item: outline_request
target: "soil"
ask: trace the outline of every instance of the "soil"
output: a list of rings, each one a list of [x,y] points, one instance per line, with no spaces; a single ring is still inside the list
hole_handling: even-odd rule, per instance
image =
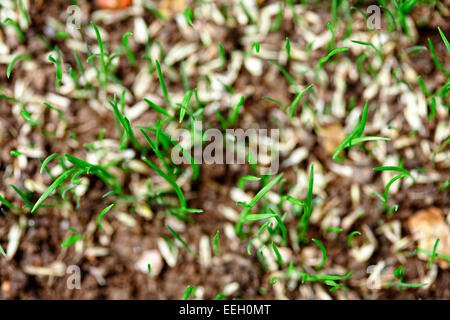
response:
[[[150,204],[154,217],[149,221],[132,210],[132,206],[122,204],[111,214],[104,217],[112,232],[104,234],[98,230],[90,233],[88,240],[90,246],[107,248],[106,256],[89,256],[75,252],[75,245],[62,249],[60,245],[70,234],[67,225],[87,233],[95,223],[99,212],[110,203],[102,197],[108,190],[100,179],[90,176],[90,188],[82,198],[78,208],[73,200],[68,208],[42,208],[35,217],[28,212],[17,214],[4,209],[0,219],[0,244],[6,249],[8,242],[8,230],[23,217],[27,217],[19,247],[12,260],[0,259],[0,299],[180,299],[188,285],[204,288],[203,299],[214,299],[227,283],[238,282],[239,288],[229,298],[260,299],[280,299],[270,282],[271,274],[265,272],[256,255],[247,255],[247,240],[230,240],[224,235],[225,226],[231,223],[221,212],[220,205],[228,206],[240,212],[242,208],[231,199],[230,190],[236,186],[239,178],[252,173],[248,165],[201,165],[200,178],[184,190],[190,208],[204,209],[204,213],[192,214],[193,221],[185,223],[185,230],[179,234],[197,250],[200,237],[205,235],[211,239],[221,229],[220,244],[222,255],[213,257],[213,267],[207,268],[181,247],[176,267],[165,265],[157,277],[151,277],[135,268],[135,264],[145,250],[158,250],[158,238],[172,236],[165,226],[169,219],[162,205]],[[397,193],[390,195],[390,202],[399,204],[399,208],[392,219],[386,218],[380,200],[362,191],[366,185],[382,193],[385,187],[380,173],[373,173],[372,168],[383,164],[359,151],[359,162],[347,158],[343,164],[352,166],[354,174],[350,178],[333,174],[330,181],[322,191],[323,201],[338,210],[341,218],[357,209],[351,198],[351,186],[357,184],[361,190],[361,202],[358,208],[366,214],[352,225],[351,230],[364,230],[365,225],[372,231],[378,243],[375,251],[368,261],[357,262],[347,249],[347,232],[342,232],[332,236],[323,231],[319,223],[312,223],[306,237],[320,239],[327,248],[327,270],[354,270],[353,276],[345,282],[349,291],[326,292],[332,299],[450,299],[450,272],[440,268],[432,285],[426,288],[369,290],[365,285],[368,277],[367,268],[384,260],[393,269],[405,265],[405,279],[417,279],[427,272],[427,262],[412,256],[402,260],[395,254],[392,242],[377,230],[383,222],[400,221],[402,237],[411,237],[406,221],[417,211],[433,206],[438,207],[446,217],[450,212],[450,189],[439,190],[439,185],[450,178],[449,163],[432,163],[419,141],[433,141],[439,121],[448,121],[448,113],[439,114],[434,122],[423,121],[425,130],[417,133],[417,143],[409,148],[395,149],[392,143],[387,146],[386,154],[395,154],[404,161],[404,167],[409,169],[420,168],[439,174],[439,180],[426,184],[402,185]],[[12,52],[28,52],[34,57],[38,69],[30,73],[19,64],[14,67],[10,80],[5,77],[7,65],[0,62],[0,88],[11,93],[19,81],[25,81],[37,95],[44,96],[55,91],[55,66],[46,61],[47,48],[36,36],[45,34],[50,17],[63,21],[67,3],[34,1],[29,11],[32,25],[26,32],[27,41],[22,44],[0,37]],[[67,129],[62,137],[44,137],[37,128],[31,128],[26,137],[37,148],[45,151],[44,158],[53,153],[69,153],[82,159],[86,157],[85,144],[96,140],[101,129],[105,128],[105,139],[119,139],[112,112],[102,113],[92,109],[86,100],[70,97],[69,108],[63,112],[67,122]],[[39,159],[29,158],[25,168],[19,171],[17,158],[9,153],[19,147],[25,121],[9,101],[0,98],[0,193],[18,207],[25,204],[8,184],[24,189],[28,179],[47,185],[51,183],[49,176],[41,173]],[[254,77],[243,67],[233,87],[240,93],[240,88],[255,88],[246,99],[243,109],[246,115],[241,117],[234,127],[245,128],[255,125],[270,128],[278,127],[270,116],[277,107],[262,97],[271,97],[289,105],[295,96],[289,90],[289,82],[266,62],[262,77]],[[284,169],[285,187],[297,184],[297,170],[307,171],[311,163],[320,163],[322,173],[332,172],[334,163],[317,134],[317,127],[300,128],[304,139],[297,142],[296,148],[305,147],[308,151],[307,158],[296,166]],[[414,42],[397,45],[391,56],[398,57],[404,49],[416,45],[428,46],[427,37],[433,41],[440,62],[449,70],[450,57],[436,29],[437,22],[450,40],[450,18],[433,11],[429,20],[418,28],[418,37]],[[435,66],[428,50],[404,59],[424,80],[430,89],[441,87],[446,80]],[[27,266],[49,266],[56,261],[81,268],[81,290],[69,290],[66,284],[70,274],[60,276],[34,275],[26,271]],[[411,130],[403,115],[405,106],[396,95],[384,96],[378,94],[371,101],[372,105],[388,104],[391,120],[400,119],[399,136],[408,136]],[[226,52],[243,49],[244,27],[215,27],[213,43],[221,42]],[[107,32],[109,49],[120,45],[123,33],[133,30],[134,22],[132,16],[113,24],[97,23]],[[164,24],[157,38],[167,52],[177,43],[184,40],[173,17]],[[262,42],[278,46],[287,36],[304,49],[303,37],[296,34],[290,20],[279,31],[270,33]],[[125,59],[121,59],[115,74],[130,91],[138,73],[146,64],[131,68]],[[357,109],[364,105],[363,91],[366,87],[358,80],[348,80],[345,102],[354,96]],[[313,27],[324,32],[330,17],[328,5],[316,4],[306,8],[318,15],[323,25]],[[75,66],[72,50],[64,39],[53,37],[50,44],[58,46],[67,64]],[[309,286],[311,295],[297,288],[284,292],[288,299],[318,299],[317,287]],[[131,194],[133,181],[145,180],[146,175],[124,171],[123,184],[125,194]],[[327,105],[332,101],[335,84],[331,79],[329,85],[316,89]],[[150,108],[135,121],[132,125],[148,125],[158,117]],[[59,119],[47,109],[43,119],[49,129],[56,128]],[[129,227],[116,217],[121,210],[129,213],[137,223]],[[415,23],[429,11],[418,5],[410,14]],[[169,92],[182,92],[181,81],[166,80]],[[77,1],[90,18],[96,7],[89,1]],[[314,66],[326,53],[324,48],[313,52],[309,65]],[[145,55],[145,46],[130,40],[137,58]],[[155,73],[150,92],[162,97]],[[148,26],[158,19],[146,10],[142,17]],[[331,115],[326,122],[345,126],[345,120]],[[293,253],[293,264],[303,263],[301,250]],[[259,185],[249,185],[245,192],[255,195]],[[337,69],[331,64],[325,69],[331,78]],[[189,78],[192,88],[201,76],[197,75]],[[285,222],[288,229],[296,226],[296,219]],[[88,37],[82,40],[94,47],[96,40]],[[361,245],[366,238],[355,237],[355,245]],[[403,251],[414,251],[413,240]],[[375,112],[371,111],[367,123],[373,122]],[[74,143],[69,129],[78,137],[78,143]],[[32,192],[33,203],[42,193]],[[274,1],[259,1],[263,8]],[[127,105],[133,105],[140,100],[133,97]],[[211,117],[211,123],[218,125],[215,117]],[[366,135],[376,135],[379,131],[374,130]],[[193,41],[199,42],[198,36],[193,34]],[[285,68],[292,70],[292,61]],[[362,19],[355,12],[354,19]],[[269,75],[276,73],[276,81]],[[415,92],[421,88],[414,84]]]

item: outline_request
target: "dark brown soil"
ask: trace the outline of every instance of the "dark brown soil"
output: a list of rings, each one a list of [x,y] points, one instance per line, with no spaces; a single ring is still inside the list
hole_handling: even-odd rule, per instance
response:
[[[204,213],[192,215],[193,220],[181,234],[184,240],[197,248],[200,237],[205,235],[212,239],[217,230],[221,230],[220,244],[222,255],[215,258],[213,267],[205,268],[182,247],[175,267],[165,266],[156,279],[136,270],[135,264],[144,250],[158,249],[157,240],[162,236],[171,236],[165,225],[167,221],[163,206],[151,204],[155,217],[149,222],[125,205],[120,209],[128,212],[137,222],[135,227],[126,226],[111,215],[104,218],[111,226],[113,231],[105,245],[101,244],[102,232],[95,231],[89,240],[95,246],[108,247],[109,255],[102,257],[88,257],[76,253],[74,247],[61,248],[60,244],[70,235],[65,225],[85,231],[89,224],[95,223],[99,212],[110,203],[101,197],[108,191],[101,180],[90,176],[90,189],[81,200],[80,207],[64,213],[62,209],[42,209],[37,217],[24,212],[28,219],[17,253],[10,262],[0,256],[0,299],[179,299],[188,285],[205,288],[203,298],[212,300],[227,283],[238,282],[240,287],[232,296],[247,299],[277,299],[274,289],[256,256],[247,254],[247,240],[237,241],[237,246],[224,235],[224,226],[229,222],[219,210],[219,205],[231,206],[238,212],[242,209],[230,199],[230,189],[236,185],[240,177],[251,173],[248,165],[236,167],[227,165],[201,165],[200,179],[192,184],[187,196],[189,207],[203,209]],[[383,235],[375,231],[383,221],[388,221],[377,198],[368,196],[361,191],[361,206],[366,215],[355,222],[351,230],[362,230],[365,224],[373,231],[378,242],[377,248],[369,260],[361,263],[355,261],[347,249],[347,234],[343,232],[333,239],[313,224],[308,231],[308,238],[319,238],[327,249],[328,258],[327,267],[339,266],[346,270],[353,269],[355,274],[345,283],[350,290],[344,296],[349,299],[450,299],[450,273],[440,268],[436,280],[429,288],[400,290],[395,288],[372,291],[365,288],[368,266],[387,260],[393,268],[401,265],[392,251],[392,243]],[[45,61],[47,49],[36,37],[43,34],[48,16],[60,20],[68,4],[55,2],[34,1],[30,11],[32,26],[27,32],[27,41],[23,44],[8,43],[12,52],[20,48],[35,57],[39,67],[33,75],[16,65],[10,80],[4,77],[7,65],[0,63],[0,87],[8,92],[13,92],[15,84],[21,79],[29,78],[29,84],[37,94],[44,96],[48,92],[55,92],[55,67]],[[432,206],[439,207],[446,216],[450,210],[450,189],[442,191],[438,189],[440,184],[450,178],[450,168],[432,163],[419,145],[413,148],[414,157],[407,157],[405,149],[395,150],[391,143],[386,154],[396,152],[403,159],[405,168],[412,169],[420,167],[428,171],[436,171],[441,175],[440,180],[434,183],[402,186],[398,193],[390,197],[390,201],[400,206],[393,219],[401,221],[402,236],[410,236],[407,224],[408,218],[417,211]],[[41,135],[39,130],[31,130],[27,137],[37,147],[45,150],[47,156],[53,153],[69,153],[84,159],[86,154],[83,144],[95,141],[102,127],[106,129],[105,138],[119,139],[112,112],[101,115],[87,106],[87,101],[71,99],[70,107],[64,114],[68,121],[68,128],[78,136],[78,146],[74,147],[68,129],[62,138],[47,138]],[[39,174],[40,164],[38,160],[29,158],[27,167],[16,177],[12,171],[17,160],[9,152],[17,149],[19,132],[26,122],[13,110],[11,102],[0,99],[0,191],[4,197],[18,206],[24,206],[23,202],[8,184],[12,184],[23,189],[27,178],[48,185],[52,182],[47,175]],[[288,93],[289,84],[281,74],[275,83],[263,77],[255,77],[243,68],[234,86],[236,90],[250,86],[255,89],[245,102],[244,110],[262,127],[277,127],[268,114],[277,106],[262,99],[266,95],[289,105],[294,96]],[[326,187],[327,201],[334,204],[344,216],[354,210],[350,194],[351,184],[372,185],[381,193],[384,187],[380,174],[372,172],[372,167],[382,165],[373,158],[366,157],[362,163],[345,160],[356,171],[352,178],[335,176]],[[419,37],[416,43],[396,48],[395,54],[412,45],[427,45],[427,37],[431,38],[441,62],[449,70],[450,57],[435,28],[438,24],[450,39],[449,18],[430,13],[433,18],[418,29]],[[81,290],[68,290],[66,284],[68,276],[56,277],[30,275],[23,270],[27,266],[48,266],[59,260],[66,265],[78,265],[82,271]],[[320,142],[315,128],[306,128],[304,141],[298,143],[297,147],[305,146],[309,151],[308,158],[296,167],[306,171],[312,162],[319,161],[323,166],[323,172],[330,172],[333,161]],[[409,62],[431,89],[441,86],[446,81],[435,67],[428,50],[412,57]],[[243,28],[219,27],[213,43],[221,42],[227,52],[241,48],[240,38],[244,33]],[[111,25],[99,25],[108,31],[110,48],[120,44],[123,33],[133,30],[133,18]],[[158,38],[166,51],[182,39],[173,20],[169,20]],[[19,219],[19,214],[6,211],[0,217],[0,244],[6,249],[8,231]],[[410,256],[405,261],[405,279],[417,279],[426,269],[426,262]],[[131,88],[140,67],[130,68],[122,58],[116,74],[126,87]],[[387,98],[378,95],[370,104],[389,103],[392,118],[402,117],[404,107],[395,96]],[[298,36],[287,23],[277,33],[270,33],[264,42],[278,44],[288,35],[293,43]],[[358,108],[364,104],[362,93],[364,86],[358,81],[349,81],[346,102],[352,95]],[[320,16],[324,25],[314,27],[326,31],[326,21],[330,20],[329,7],[322,5],[310,5],[309,9]],[[62,39],[52,38],[51,43],[59,47],[68,64],[75,66],[72,51]],[[419,141],[433,139],[438,121],[447,119],[438,119],[426,124],[424,132],[418,134]],[[132,124],[145,125],[156,120],[155,112],[149,110]],[[297,177],[293,167],[283,171],[287,186],[295,184]],[[129,184],[135,179],[144,179],[138,173],[126,173],[124,187],[125,193],[130,192]],[[331,81],[329,87],[322,88],[326,103],[330,102],[335,88]],[[285,293],[289,299],[317,298],[305,296],[297,289]],[[180,91],[181,82],[171,81],[167,85],[170,92]],[[56,126],[58,119],[47,111],[44,122]],[[92,12],[94,6],[88,1],[78,1],[85,12]],[[132,42],[137,58],[145,53],[145,47]],[[149,26],[156,18],[147,11],[143,17]],[[327,54],[321,49],[310,57],[315,61]],[[161,94],[155,77],[151,89],[153,94]],[[411,14],[415,21],[422,17],[419,6]],[[403,136],[411,130],[404,120],[400,129]],[[293,254],[294,265],[301,261],[301,252]],[[94,275],[100,273],[106,283],[101,286]],[[236,127],[253,126],[242,120]],[[331,298],[343,298],[336,292],[330,292]],[[296,220],[286,224],[288,228],[296,225]],[[34,192],[33,201],[37,200],[41,194]],[[375,112],[370,112],[368,122],[372,121]],[[334,123],[345,124],[339,119],[332,119]],[[255,187],[248,192],[255,194],[259,189]],[[196,77],[191,77],[191,86],[195,85]],[[355,244],[360,245],[363,241],[356,237]],[[329,67],[326,71],[332,74],[335,68]],[[269,72],[270,65],[266,65],[264,74]],[[86,38],[91,46],[96,42]]]

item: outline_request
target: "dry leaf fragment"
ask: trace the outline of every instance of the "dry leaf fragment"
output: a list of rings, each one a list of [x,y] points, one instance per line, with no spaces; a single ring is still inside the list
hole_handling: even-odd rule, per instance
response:
[[[441,210],[435,207],[431,207],[427,209],[419,211],[408,219],[408,225],[414,239],[417,240],[419,248],[432,251],[437,238],[441,239],[440,240],[437,248],[437,252],[450,257],[450,229],[444,218]],[[435,260],[441,268],[446,269],[450,266],[450,262],[437,258]],[[421,253],[417,256],[423,260],[430,260],[429,256]]]

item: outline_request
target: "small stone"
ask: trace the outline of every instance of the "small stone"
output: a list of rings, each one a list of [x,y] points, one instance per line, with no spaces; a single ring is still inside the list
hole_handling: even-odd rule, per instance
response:
[[[344,139],[345,137],[345,132],[342,126],[337,124],[328,125],[321,128],[317,132],[321,139],[320,140],[326,152],[331,155]]]
[[[450,229],[444,218],[441,210],[435,207],[431,207],[427,209],[419,211],[408,219],[408,225],[413,237],[418,243],[418,247],[422,249],[432,251],[437,238],[439,238],[439,243],[436,252],[450,257]],[[446,269],[450,266],[450,262],[436,257],[435,261],[441,268]],[[418,258],[428,261],[431,258],[427,255],[419,253]]]
[[[11,285],[9,281],[6,281],[2,282],[1,286],[1,290],[5,292],[6,292],[10,291],[11,287]]]
[[[138,261],[137,261],[135,265],[136,269],[142,272],[147,274],[148,272],[148,266],[150,263],[151,269],[151,276],[158,276],[162,270],[164,263],[162,258],[158,250],[147,250],[142,253],[142,254]]]

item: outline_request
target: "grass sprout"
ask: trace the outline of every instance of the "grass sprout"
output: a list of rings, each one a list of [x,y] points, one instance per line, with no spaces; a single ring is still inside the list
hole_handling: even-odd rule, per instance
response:
[[[260,190],[250,202],[243,210],[240,215],[235,227],[236,233],[240,235],[241,233],[242,235],[242,226],[244,221],[248,220],[247,217],[251,210],[261,198],[263,198],[266,193],[276,184],[280,181],[283,176],[283,172],[277,176]]]
[[[322,69],[324,64],[329,61],[332,57],[338,53],[348,51],[349,48],[345,47],[341,47],[343,48],[338,48],[333,50],[325,57],[320,59],[316,67],[317,71],[318,70]]]
[[[23,2],[23,0],[19,0],[19,10],[21,14],[24,18],[27,25],[28,27],[31,23],[31,22],[29,14]]]
[[[70,235],[66,240],[61,243],[61,248],[63,248],[74,245],[76,242],[80,241],[84,240],[83,239],[82,235],[78,234],[73,234],[75,235]]]
[[[16,211],[20,209],[14,205],[10,202],[0,195],[0,203],[8,208],[12,210],[15,210]]]
[[[169,97],[168,91],[162,75],[160,64],[158,60],[155,60],[158,76],[161,88],[163,92],[167,104],[170,108],[172,106],[171,101]]]
[[[284,267],[285,264],[279,251],[274,242],[273,240],[272,242],[272,247],[275,254],[277,258],[277,260],[278,262],[281,267]]]
[[[191,8],[186,8],[184,11],[184,15],[186,19],[186,20],[191,27],[193,27],[194,12],[193,11]]]
[[[274,61],[269,61],[269,63],[277,67],[282,74],[283,74],[290,84],[291,85],[297,89],[298,87],[294,79],[285,68],[278,63]]]
[[[294,117],[296,108],[298,103],[304,94],[311,89],[312,89],[313,85],[312,83],[311,85],[310,85],[298,93],[298,94],[294,100],[291,104],[289,110],[289,117],[292,119]]]
[[[96,223],[97,227],[101,230],[103,230],[103,225],[102,227],[101,221],[104,216],[108,212],[115,206],[115,204],[111,204],[101,211],[97,218]]]
[[[327,258],[326,250],[323,244],[318,240],[314,238],[311,240],[316,243],[319,247],[321,250],[322,254],[322,258],[320,263],[316,266],[315,267],[316,270],[321,270],[324,266],[326,262]]]
[[[247,181],[260,181],[261,179],[262,178],[253,176],[249,175],[246,175],[248,176],[241,177],[238,181],[238,187],[243,190],[244,190],[246,180]]]
[[[183,245],[192,256],[196,257],[196,254],[183,239],[179,236],[177,232],[171,228],[167,223],[166,226],[167,228],[173,236]]]
[[[256,25],[257,25],[257,22],[254,17],[253,17],[248,9],[242,0],[240,0],[239,3],[240,6],[244,12],[251,24]]]
[[[433,44],[429,37],[428,39],[428,42],[429,46],[432,56],[433,61],[437,69],[441,71],[445,76],[447,79],[450,78],[450,72],[446,70],[437,57],[437,55]]]
[[[312,213],[312,197],[314,178],[314,167],[315,166],[311,165],[309,180],[307,196],[306,202],[304,204],[304,211],[297,226],[297,229],[299,229],[299,240],[302,242],[306,242],[306,235],[309,225],[310,218]]]
[[[416,252],[419,253],[421,253],[427,255],[431,257],[434,255],[434,257],[435,257],[446,260],[446,261],[450,262],[450,256],[445,255],[437,252],[435,250],[433,254],[433,251],[432,251],[420,248],[416,248]]]
[[[15,30],[18,38],[20,42],[25,42],[26,38],[26,36],[19,24],[14,20],[10,18],[6,18],[3,23],[6,25],[8,25],[12,26]]]
[[[195,289],[197,289],[193,286],[189,285],[186,289],[181,300],[187,300],[191,294],[195,295]]]
[[[181,189],[173,179],[154,164],[146,158],[144,157],[141,159],[144,161],[162,177],[174,188],[177,195],[179,199],[180,204],[183,209],[187,209],[187,204]]]
[[[219,53],[220,59],[222,62],[222,66],[223,68],[226,64],[226,55],[223,47],[221,43],[219,42],[218,46],[219,50]]]
[[[78,171],[78,168],[74,168],[66,171],[59,176],[46,190],[37,201],[31,210],[31,213],[34,213],[41,205],[50,194],[61,184],[73,174],[77,171]]]
[[[287,108],[281,101],[268,97],[265,96],[262,98],[268,101],[272,102],[276,104],[280,107],[280,109],[284,111]]]
[[[126,32],[122,37],[122,44],[125,50],[128,61],[131,66],[136,66],[136,64],[137,64],[135,55],[132,49],[130,48],[128,40],[128,37],[133,35],[133,33],[131,32]]]
[[[9,64],[7,70],[6,74],[8,79],[9,79],[13,68],[16,63],[20,60],[31,60],[32,56],[28,54],[20,54],[16,56],[15,56]]]
[[[439,26],[438,29],[438,30],[445,45],[448,51],[450,52],[450,44],[446,37],[440,28]]]
[[[390,139],[389,138],[379,137],[361,137],[363,133],[365,126],[367,118],[368,110],[368,101],[366,100],[362,116],[358,121],[354,129],[343,141],[334,151],[332,157],[335,161],[338,160],[342,160],[339,156],[342,151],[347,148],[350,148],[356,144],[361,142],[368,141],[374,141],[378,140],[387,141]]]
[[[438,238],[437,238],[433,247],[432,253],[430,257],[430,259],[427,264],[427,267],[430,268],[433,263],[436,256],[436,253],[437,247],[439,243],[440,239]]]
[[[348,246],[351,247],[353,246],[353,240],[356,235],[360,235],[363,234],[359,231],[355,231],[351,232],[348,236],[347,241]]]
[[[396,181],[403,178],[410,177],[414,180],[414,179],[409,171],[401,167],[389,166],[381,166],[383,167],[378,167],[374,168],[374,171],[395,171],[400,173],[400,174],[391,179],[387,184],[385,188],[383,196],[379,195],[376,195],[382,200],[383,204],[383,210],[388,210],[388,200],[389,190],[392,184]],[[394,206],[389,210],[388,215],[389,217],[392,216],[393,210],[397,211],[398,207],[399,206]]]
[[[270,32],[274,32],[278,30],[279,30],[282,25],[283,21],[283,5],[280,3],[278,11],[274,22],[270,25],[269,30]]]
[[[6,253],[0,243],[0,252],[5,258],[7,256]]]
[[[213,250],[216,255],[220,255],[221,252],[220,248],[219,241],[220,230],[217,230],[217,232],[213,239]]]
[[[92,22],[92,25],[94,29],[97,39],[98,44],[100,49],[100,53],[98,54],[92,55],[86,60],[88,61],[92,58],[98,56],[100,61],[100,67],[101,71],[98,75],[99,82],[103,89],[107,89],[106,88],[108,81],[108,77],[107,66],[105,60],[106,55],[104,49],[103,42],[99,31],[98,28],[94,22]]]
[[[285,47],[287,55],[287,59],[290,60],[291,60],[291,52],[290,41],[288,37],[286,37],[286,42]]]

